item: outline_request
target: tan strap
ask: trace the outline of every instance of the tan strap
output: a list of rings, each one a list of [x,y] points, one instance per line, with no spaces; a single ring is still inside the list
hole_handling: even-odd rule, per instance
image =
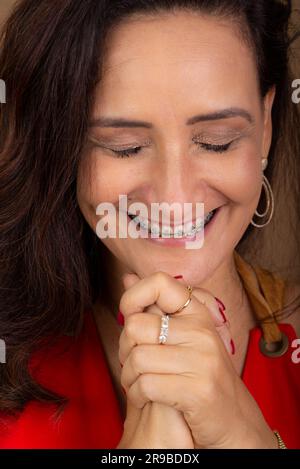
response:
[[[283,308],[284,302],[284,296],[285,284],[283,280],[275,274],[257,266],[253,266],[245,261],[235,250],[234,257],[237,270],[241,278],[242,282],[255,315],[260,324],[263,333],[264,339],[268,344],[274,342],[281,341],[282,335],[277,322],[275,313]]]

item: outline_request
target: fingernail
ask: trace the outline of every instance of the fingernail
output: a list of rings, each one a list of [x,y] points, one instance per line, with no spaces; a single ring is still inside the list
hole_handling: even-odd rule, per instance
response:
[[[124,317],[121,311],[118,311],[117,317],[117,321],[119,325],[124,326]]]
[[[184,277],[182,275],[178,275],[173,277],[176,279],[181,279]]]
[[[226,308],[222,301],[216,297],[215,298],[219,306],[223,311],[227,309]]]
[[[225,309],[226,309],[223,303],[222,302],[222,301],[215,297],[215,299],[218,305],[219,311],[222,317],[224,323],[228,322],[227,321],[227,319],[225,313]]]
[[[231,339],[230,343],[232,355],[236,354],[235,353],[235,345],[233,340]]]
[[[122,390],[124,394],[125,396],[126,394],[126,392],[124,388],[123,387],[122,385]]]

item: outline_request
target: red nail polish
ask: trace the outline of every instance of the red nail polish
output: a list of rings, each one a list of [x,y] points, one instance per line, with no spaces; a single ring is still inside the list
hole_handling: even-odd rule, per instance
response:
[[[227,321],[227,320],[224,310],[225,312],[225,307],[223,303],[217,298],[215,297],[216,300],[218,305],[219,311],[222,317],[224,323],[228,322]]]
[[[235,345],[233,340],[231,339],[230,343],[231,347],[232,354],[234,355],[235,353]]]
[[[124,317],[121,311],[118,311],[117,317],[117,321],[119,325],[124,326]]]
[[[178,275],[173,277],[176,279],[181,279],[184,277],[182,275]]]
[[[226,323],[227,321],[227,319],[224,313],[224,311],[219,308],[219,311],[223,319],[223,322]]]
[[[215,297],[216,300],[218,304],[219,308],[220,308],[224,311],[226,310],[225,306],[220,299],[219,299]]]

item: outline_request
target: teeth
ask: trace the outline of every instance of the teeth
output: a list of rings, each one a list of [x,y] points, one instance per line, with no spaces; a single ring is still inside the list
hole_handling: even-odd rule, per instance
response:
[[[172,228],[167,226],[163,226],[162,229],[162,236],[164,237],[168,237],[173,236],[173,230]]]
[[[214,211],[213,211],[211,212],[210,212],[206,215],[205,220],[205,225],[209,220],[210,222],[210,220],[213,216],[214,215]]]
[[[168,226],[163,226],[162,229],[158,223],[150,223],[148,220],[142,219],[135,215],[128,213],[129,217],[138,225],[144,230],[146,230],[150,233],[162,237],[169,237],[180,238],[184,236],[191,237],[195,236],[195,234],[201,231],[206,224],[210,221],[214,214],[214,211],[210,211],[205,217],[204,220],[198,219],[194,225],[191,221],[183,226],[179,225],[174,228],[174,230]]]
[[[132,221],[134,221],[134,223],[139,224],[139,217],[135,215],[128,213],[128,214]]]
[[[140,224],[141,228],[145,229],[143,230],[148,230],[149,228],[149,224],[148,220],[144,220],[140,221]]]
[[[151,223],[151,234],[158,235],[160,235],[160,228],[159,224],[155,223]]]
[[[202,229],[204,224],[203,221],[204,220],[197,220],[196,223],[196,228],[197,230]]]
[[[190,236],[194,234],[193,232],[194,232],[195,227],[192,222],[190,222],[184,225],[184,232],[185,236]]]
[[[182,237],[182,236],[184,233],[184,231],[182,225],[179,225],[174,228],[174,236],[175,238]]]

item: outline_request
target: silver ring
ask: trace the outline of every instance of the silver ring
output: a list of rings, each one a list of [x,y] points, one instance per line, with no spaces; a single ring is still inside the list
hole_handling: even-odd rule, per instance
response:
[[[167,314],[163,314],[161,318],[161,328],[159,338],[159,344],[165,344],[167,339],[168,334],[169,320],[169,315]]]

